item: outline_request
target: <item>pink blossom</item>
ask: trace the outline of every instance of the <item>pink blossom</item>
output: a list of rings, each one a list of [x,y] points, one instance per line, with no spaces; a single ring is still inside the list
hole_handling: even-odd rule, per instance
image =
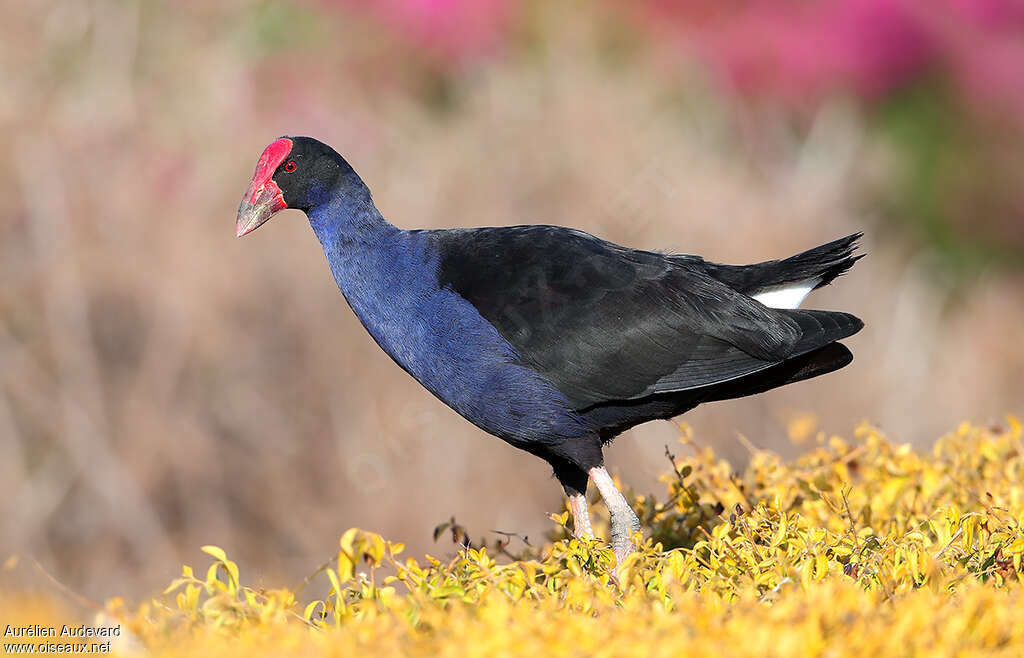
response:
[[[725,84],[741,93],[771,97],[799,105],[815,102],[836,91],[848,91],[869,100],[927,76],[946,78],[968,101],[999,104],[1024,112],[1024,0],[821,0],[813,3],[788,0],[694,0],[682,5],[664,0],[649,0],[640,4],[642,18],[658,33],[670,36],[708,62]]]
[[[513,0],[336,0],[341,4],[369,12],[431,54],[449,63],[459,63],[475,56],[492,53],[500,47],[508,33],[513,8],[519,4]]]

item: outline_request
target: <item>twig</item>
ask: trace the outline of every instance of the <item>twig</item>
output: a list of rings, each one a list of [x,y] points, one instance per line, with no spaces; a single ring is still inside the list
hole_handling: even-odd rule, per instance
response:
[[[747,449],[751,456],[755,456],[762,451],[753,444],[744,434],[737,432],[736,435],[738,441]]]
[[[43,566],[38,560],[30,557],[34,567],[38,572],[42,574],[45,578],[62,592],[72,598],[78,603],[84,607],[92,609],[100,612],[104,611],[104,607],[72,589],[68,586],[60,581],[48,571]]]
[[[681,471],[676,464],[676,457],[670,450],[667,443],[664,445],[666,458],[668,459],[680,485],[684,485],[684,478]]]
[[[498,530],[492,530],[492,532],[497,534],[504,535],[508,539],[515,538],[519,539],[527,546],[533,548],[533,546],[528,540],[528,536],[518,534],[520,533],[502,531]]]
[[[318,575],[323,572],[333,563],[337,561],[337,554],[322,564],[313,572],[304,578],[303,582],[299,586],[294,589],[294,594],[298,594],[300,592]]]
[[[963,532],[963,528],[961,527],[957,529],[957,530],[947,543],[937,552],[933,555],[934,559],[938,560],[951,546],[955,541],[961,537]]]
[[[850,523],[850,529],[853,536],[855,550],[860,551],[858,535],[856,527],[848,499],[848,491],[845,489],[840,489],[848,519]],[[852,491],[852,485],[849,490]]]

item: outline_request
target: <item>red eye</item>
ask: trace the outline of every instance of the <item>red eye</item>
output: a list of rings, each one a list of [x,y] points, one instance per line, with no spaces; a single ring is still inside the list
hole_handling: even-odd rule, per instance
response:
[[[296,170],[296,165],[295,161],[288,161],[284,166],[284,171],[290,173]]]

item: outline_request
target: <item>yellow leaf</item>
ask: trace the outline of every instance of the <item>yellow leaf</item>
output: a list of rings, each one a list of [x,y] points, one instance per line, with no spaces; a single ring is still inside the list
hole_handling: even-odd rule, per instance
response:
[[[203,552],[221,561],[227,561],[227,557],[225,551],[221,548],[217,546],[213,545],[205,545],[200,548]]]
[[[168,594],[187,582],[189,582],[188,579],[183,578],[179,578],[174,580],[163,590],[162,594]]]
[[[815,562],[811,560],[805,560],[801,568],[801,583],[804,589],[808,589],[812,581]]]
[[[322,609],[324,605],[323,601],[315,600],[308,604],[305,608],[303,614],[303,618],[308,620],[312,620],[312,614],[319,605]]]
[[[333,590],[336,596],[340,596],[342,591],[338,575],[333,569],[327,568],[326,572],[333,588]]]
[[[772,548],[776,548],[785,541],[788,529],[788,521],[784,513],[780,518],[780,522],[776,532],[773,537],[770,544]]]
[[[788,421],[787,426],[787,433],[791,441],[795,443],[801,443],[806,441],[814,432],[818,425],[818,419],[815,414],[806,412],[795,416]]]
[[[551,513],[548,515],[550,520],[556,523],[561,526],[565,527],[567,524],[569,516],[569,512],[564,512],[560,514]]]
[[[216,563],[211,564],[207,571],[206,576],[205,582],[207,586],[210,586],[217,582],[217,574],[220,564],[215,562]]]
[[[372,559],[372,564],[375,566],[379,565],[381,560],[384,556],[386,548],[384,540],[380,535],[373,533],[369,533],[369,548],[368,553]]]
[[[828,560],[824,554],[817,554],[815,561],[815,577],[819,580],[823,579],[828,574]]]
[[[1010,428],[1009,435],[1014,440],[1020,440],[1022,436],[1022,422],[1014,415],[1007,413],[1006,420]]]
[[[227,560],[223,563],[229,575],[229,590],[234,594],[239,586],[239,572],[236,562],[229,560]]]
[[[346,582],[350,580],[354,577],[354,564],[348,556],[344,553],[340,553],[338,557],[338,567],[337,572],[338,576],[342,582]]]
[[[339,542],[341,550],[354,559],[358,559],[355,553],[354,543],[360,531],[358,528],[349,528],[342,536]]]

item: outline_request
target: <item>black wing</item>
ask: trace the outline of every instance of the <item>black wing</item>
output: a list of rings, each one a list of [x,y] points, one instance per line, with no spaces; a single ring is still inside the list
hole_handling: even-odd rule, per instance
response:
[[[555,384],[578,410],[615,400],[631,400],[658,393],[686,390],[740,378],[855,333],[863,325],[857,318],[841,312],[772,310],[710,276],[701,257],[675,256],[625,248],[576,230],[548,225],[428,231],[440,255],[438,282],[463,297],[513,345],[522,360]]]

